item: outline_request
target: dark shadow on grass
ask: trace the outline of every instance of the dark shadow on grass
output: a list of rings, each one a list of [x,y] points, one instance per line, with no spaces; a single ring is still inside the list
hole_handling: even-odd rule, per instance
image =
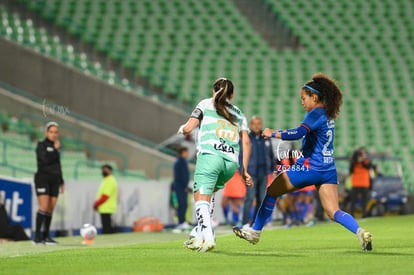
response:
[[[55,246],[52,247],[88,247],[88,245],[78,244],[72,243],[68,243],[66,244],[59,244]]]

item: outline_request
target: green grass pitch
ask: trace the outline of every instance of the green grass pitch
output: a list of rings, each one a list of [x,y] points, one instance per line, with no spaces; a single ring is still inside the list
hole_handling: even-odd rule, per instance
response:
[[[31,242],[0,243],[0,274],[414,274],[414,215],[396,217],[374,218],[359,221],[361,226],[371,231],[373,235],[373,252],[361,252],[357,238],[339,225],[331,222],[309,227],[298,227],[287,229],[265,230],[258,245],[252,245],[228,233],[218,234],[216,248],[211,252],[200,254],[183,248],[182,244],[188,234],[156,233],[131,233],[97,237],[93,245],[83,247],[79,236],[58,239],[60,246],[32,246]]]

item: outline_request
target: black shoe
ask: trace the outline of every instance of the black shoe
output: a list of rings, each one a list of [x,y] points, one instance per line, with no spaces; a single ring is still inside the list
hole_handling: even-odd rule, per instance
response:
[[[33,246],[34,245],[44,245],[45,244],[44,241],[37,237],[32,241]]]
[[[56,245],[59,243],[57,242],[51,238],[49,237],[47,237],[43,239],[43,243],[46,245]]]

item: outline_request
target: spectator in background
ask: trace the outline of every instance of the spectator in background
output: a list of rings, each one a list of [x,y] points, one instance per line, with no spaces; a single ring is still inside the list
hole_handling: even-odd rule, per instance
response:
[[[223,215],[224,215],[226,224],[237,225],[235,226],[240,226],[240,210],[244,200],[246,193],[246,186],[244,183],[239,171],[237,171],[234,175],[225,185],[223,191],[222,203]],[[232,218],[230,223],[228,217],[231,209],[232,214]]]
[[[363,146],[355,151],[352,157],[351,161],[350,170],[352,187],[351,192],[351,215],[354,215],[356,203],[358,198],[361,197],[361,203],[362,217],[367,217],[366,208],[369,191],[371,186],[370,169],[374,169],[376,172],[376,166],[372,164],[368,157],[367,151]]]
[[[100,213],[102,226],[103,230],[102,234],[108,234],[115,233],[111,220],[111,215],[116,213],[117,209],[118,197],[118,185],[116,180],[112,173],[113,170],[111,166],[106,164],[101,167],[102,171],[103,180],[98,191],[97,195],[96,200],[93,205],[94,209]]]
[[[252,116],[250,124],[250,131],[249,135],[251,143],[251,150],[250,159],[248,167],[248,172],[252,177],[254,184],[253,186],[247,186],[246,196],[244,202],[242,222],[243,226],[249,226],[250,223],[254,218],[260,205],[266,194],[267,183],[269,174],[272,174],[275,167],[275,159],[271,143],[269,139],[265,139],[262,135],[262,119],[256,116]],[[254,202],[256,200],[254,215],[251,215],[252,206]]]
[[[178,205],[177,213],[178,219],[178,225],[175,229],[184,230],[190,228],[189,224],[186,222],[185,217],[188,206],[188,194],[191,190],[188,188],[189,180],[189,170],[187,160],[189,156],[189,152],[187,148],[183,147],[178,150],[178,156],[176,161],[174,165],[174,175],[173,188],[176,194]]]
[[[49,234],[53,211],[57,202],[59,192],[64,193],[64,181],[62,175],[59,150],[60,148],[60,143],[58,138],[59,134],[59,128],[58,123],[51,121],[46,124],[45,129],[45,138],[43,141],[39,141],[36,148],[37,170],[34,177],[35,189],[38,201],[38,210],[36,215],[35,236],[33,243],[36,245],[46,244],[47,245],[54,245],[58,243],[50,237]]]
[[[11,224],[9,223],[9,219],[5,208],[2,202],[2,198],[0,193],[0,238],[9,239],[15,241],[20,241],[29,240],[29,238],[24,231],[24,230],[20,224]]]

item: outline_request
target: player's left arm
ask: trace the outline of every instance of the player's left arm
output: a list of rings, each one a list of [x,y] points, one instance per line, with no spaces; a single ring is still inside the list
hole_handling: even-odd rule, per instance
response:
[[[249,134],[249,130],[246,117],[243,114],[243,118],[241,122],[239,130],[242,149],[243,154],[242,155],[242,178],[246,185],[251,186],[255,185],[251,177],[248,173],[247,170],[250,158],[251,150],[251,144]]]
[[[242,147],[243,154],[242,157],[242,178],[248,186],[253,186],[253,182],[251,176],[248,174],[247,169],[249,163],[251,150],[251,145],[249,136],[248,131],[243,130],[240,134]]]

